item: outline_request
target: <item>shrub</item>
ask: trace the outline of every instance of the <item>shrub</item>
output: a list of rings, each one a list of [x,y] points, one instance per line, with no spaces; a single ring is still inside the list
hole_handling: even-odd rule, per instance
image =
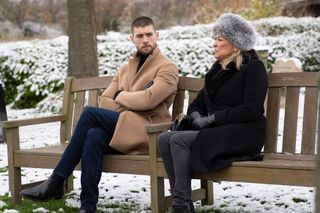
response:
[[[37,107],[42,110],[59,111],[62,99],[61,92],[66,75],[67,69],[67,48],[68,38],[63,36],[50,40],[36,40],[25,42],[0,43],[0,78],[4,84],[6,95],[6,102],[17,108],[33,107],[39,102]],[[290,18],[278,17],[253,21],[252,23],[259,34],[257,44],[263,48],[268,48],[269,52],[268,63],[268,70],[270,71],[275,59],[279,57],[298,57],[302,62],[302,66],[305,71],[320,71],[320,18]],[[211,31],[213,24],[203,24],[201,25],[187,26],[183,27],[179,26],[160,31],[160,37],[158,44],[164,53],[176,63],[183,76],[193,76],[202,77],[213,63],[212,48],[213,40]],[[128,39],[128,35],[108,31],[107,35],[98,36],[98,46],[99,68],[100,75],[113,75],[121,65],[128,59],[135,49],[133,45]]]

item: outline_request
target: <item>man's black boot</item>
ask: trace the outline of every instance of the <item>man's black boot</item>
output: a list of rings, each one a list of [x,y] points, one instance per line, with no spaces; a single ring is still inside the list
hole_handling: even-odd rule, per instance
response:
[[[63,197],[64,193],[64,185],[65,181],[64,178],[63,178],[58,175],[54,173],[52,173],[50,177],[45,181],[37,186],[25,189],[20,192],[20,195],[25,198],[30,200],[43,202],[52,199],[60,199]]]
[[[80,213],[94,213],[96,212],[85,210],[80,209],[79,212]]]

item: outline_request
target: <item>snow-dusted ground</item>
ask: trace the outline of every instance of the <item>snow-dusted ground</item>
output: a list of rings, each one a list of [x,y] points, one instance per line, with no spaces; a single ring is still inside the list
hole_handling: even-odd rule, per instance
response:
[[[202,211],[215,209],[219,209],[223,212],[294,212],[302,213],[315,212],[315,188],[311,187],[300,187],[244,183],[228,182],[223,182],[214,184],[215,202],[213,206],[200,206],[199,202],[195,203],[197,211]],[[105,212],[112,212],[116,210],[115,208],[107,208],[114,204],[121,203],[132,207],[135,212],[150,212],[150,185],[148,176],[128,175],[109,173],[103,173],[100,184],[100,195],[98,208]],[[52,124],[32,126],[21,128],[21,147],[33,147],[40,146],[44,144],[53,144],[58,142],[58,135],[59,123],[53,123]],[[23,182],[42,180],[50,175],[52,170],[23,168]],[[67,198],[67,205],[79,207],[80,179],[80,172],[75,172],[75,190],[70,193]],[[38,114],[32,109],[28,110],[8,110],[9,119],[19,118],[34,117]],[[3,171],[0,175],[0,196],[8,192],[8,173]],[[7,167],[7,156],[6,145],[0,143],[0,168]],[[199,181],[195,180],[193,184],[194,189],[199,186]],[[0,202],[0,206],[5,205]],[[166,184],[168,190],[168,181]]]

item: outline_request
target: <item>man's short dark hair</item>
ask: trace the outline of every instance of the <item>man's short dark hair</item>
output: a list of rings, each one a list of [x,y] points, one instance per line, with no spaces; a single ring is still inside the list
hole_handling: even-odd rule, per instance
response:
[[[154,22],[150,17],[145,16],[141,16],[136,18],[132,21],[131,29],[132,35],[133,33],[133,29],[139,27],[144,27],[152,25],[155,31],[156,31],[155,23]]]

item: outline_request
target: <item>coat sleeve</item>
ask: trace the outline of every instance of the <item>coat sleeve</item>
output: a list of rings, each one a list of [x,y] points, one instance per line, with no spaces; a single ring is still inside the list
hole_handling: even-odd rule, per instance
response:
[[[204,95],[205,93],[204,88],[202,88],[196,97],[189,106],[188,109],[187,113],[188,115],[195,111],[197,111],[202,115],[206,115],[207,113],[207,108],[206,108]]]
[[[264,110],[264,102],[267,90],[267,76],[265,68],[263,64],[260,60],[253,60],[247,64],[247,68],[244,72],[244,79],[243,100],[241,104],[236,106],[220,110],[214,112],[215,116],[216,124],[219,125],[230,123],[236,123],[243,122],[252,121],[260,119],[263,114]]]
[[[126,91],[122,91],[115,100],[116,103],[121,105],[131,110],[138,111],[143,111],[155,109],[158,105],[171,95],[176,92],[179,78],[179,73],[177,68],[174,64],[170,63],[162,66],[157,73],[154,79],[154,82],[152,86],[145,90],[139,91],[130,92]]]
[[[113,99],[115,93],[118,89],[118,78],[119,80],[118,72],[114,77],[111,83],[99,98],[99,106],[100,108],[104,108],[115,111],[120,112],[125,110],[125,107],[118,103]]]

